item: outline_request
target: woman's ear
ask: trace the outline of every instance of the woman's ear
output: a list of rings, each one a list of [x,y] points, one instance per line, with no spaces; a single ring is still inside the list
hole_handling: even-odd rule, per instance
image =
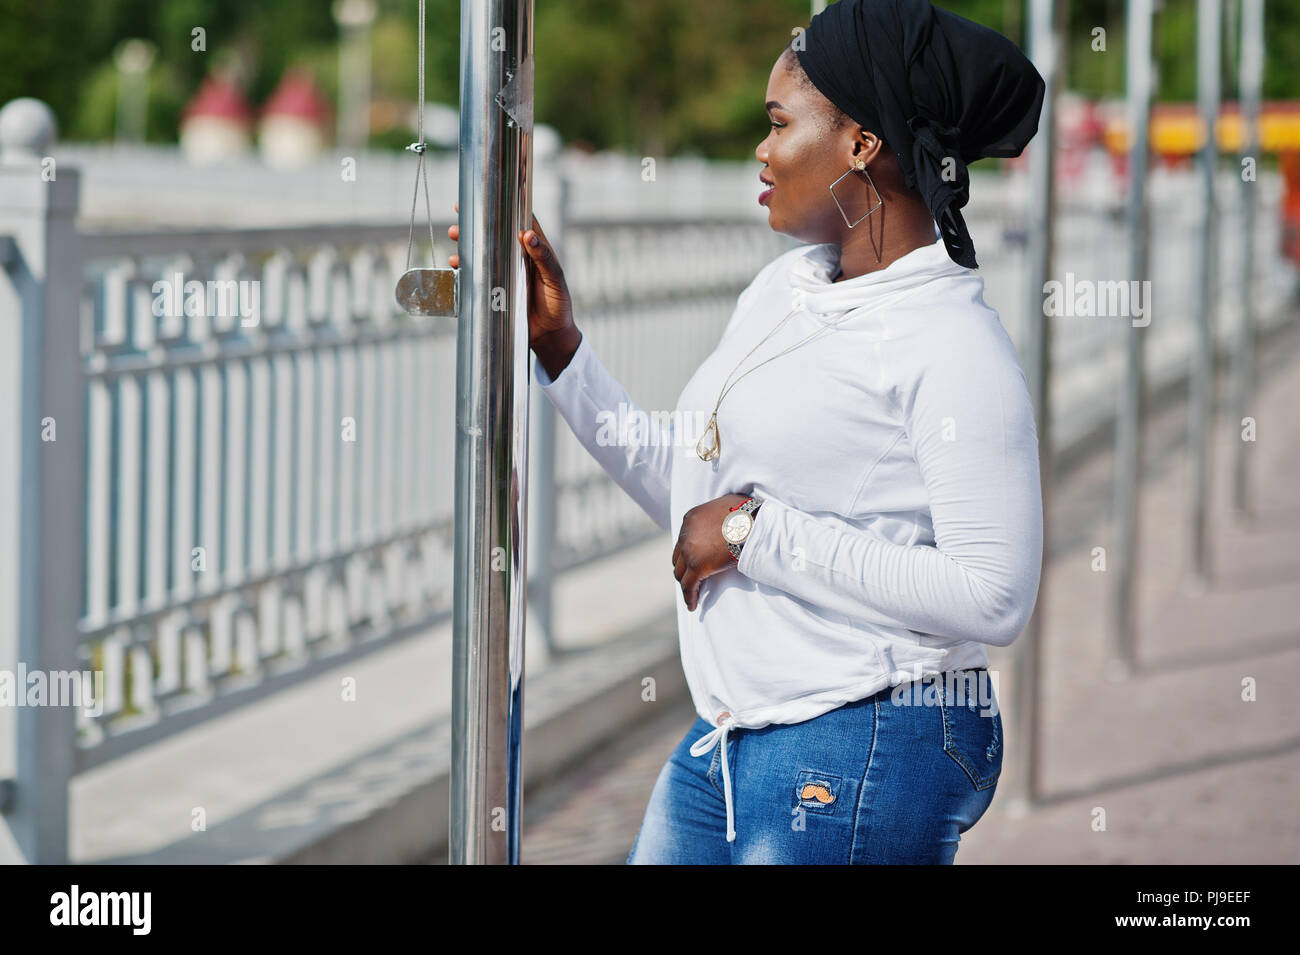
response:
[[[883,148],[883,142],[879,136],[868,130],[862,128],[859,132],[859,140],[855,143],[854,154],[854,160],[861,159],[868,165],[872,164]]]

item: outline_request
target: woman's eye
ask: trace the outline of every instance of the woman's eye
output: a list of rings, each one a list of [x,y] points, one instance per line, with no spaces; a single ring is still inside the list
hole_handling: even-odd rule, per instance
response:
[[[769,124],[773,128],[783,128],[785,124],[780,124],[773,122]]]

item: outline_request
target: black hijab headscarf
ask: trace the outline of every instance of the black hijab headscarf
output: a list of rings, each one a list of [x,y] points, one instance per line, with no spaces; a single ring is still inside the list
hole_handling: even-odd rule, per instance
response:
[[[1017,157],[1036,132],[1045,89],[1045,82],[1029,60],[1012,41],[991,29],[920,0],[838,0],[814,17],[794,50],[808,78],[828,100],[863,127],[879,134],[896,154],[908,187],[917,189],[933,215],[950,257],[961,266],[977,268],[973,245],[960,210],[970,198],[967,164],[983,157]]]

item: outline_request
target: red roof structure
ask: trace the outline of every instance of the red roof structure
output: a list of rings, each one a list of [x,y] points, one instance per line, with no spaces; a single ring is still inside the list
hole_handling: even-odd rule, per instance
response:
[[[228,78],[210,74],[204,80],[196,94],[185,107],[182,113],[182,122],[198,117],[220,118],[247,124],[252,120],[252,111],[237,84]]]
[[[325,97],[321,94],[311,73],[301,69],[293,69],[286,72],[275,90],[262,109],[262,117],[275,115],[299,117],[321,125],[325,124],[330,114],[330,107]]]

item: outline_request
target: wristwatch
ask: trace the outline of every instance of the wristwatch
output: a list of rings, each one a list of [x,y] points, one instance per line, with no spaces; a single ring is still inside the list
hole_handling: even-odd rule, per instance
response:
[[[744,502],[730,509],[732,511],[724,519],[722,526],[722,534],[732,558],[738,562],[744,543],[751,532],[754,520],[753,516],[761,505],[762,501],[753,497],[748,497]]]

